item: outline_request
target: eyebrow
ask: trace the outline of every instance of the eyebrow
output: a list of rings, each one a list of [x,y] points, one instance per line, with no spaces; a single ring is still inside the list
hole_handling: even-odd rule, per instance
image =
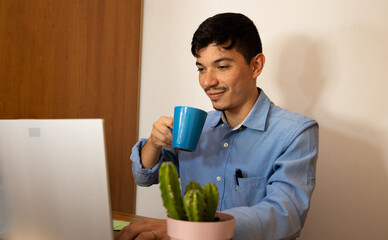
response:
[[[214,60],[212,64],[214,64],[224,61],[235,61],[231,58],[223,57],[218,59],[215,60],[215,62]],[[196,60],[196,65],[204,66],[203,65],[203,64],[197,61]]]

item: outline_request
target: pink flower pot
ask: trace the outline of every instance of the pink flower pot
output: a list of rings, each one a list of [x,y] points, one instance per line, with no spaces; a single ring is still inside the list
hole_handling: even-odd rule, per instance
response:
[[[220,220],[216,222],[194,222],[172,219],[167,216],[167,233],[171,240],[225,240],[233,238],[235,220],[234,216],[226,213],[221,212],[217,212],[216,215]]]

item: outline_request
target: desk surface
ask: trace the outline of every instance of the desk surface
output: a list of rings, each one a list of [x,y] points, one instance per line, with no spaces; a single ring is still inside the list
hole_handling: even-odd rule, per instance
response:
[[[139,216],[139,215],[125,213],[114,211],[112,213],[112,218],[115,220],[119,220],[131,222],[138,221],[144,218],[143,216]]]

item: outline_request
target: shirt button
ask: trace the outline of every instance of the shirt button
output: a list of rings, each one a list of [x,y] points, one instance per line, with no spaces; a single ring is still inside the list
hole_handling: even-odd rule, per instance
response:
[[[228,143],[226,141],[224,144],[225,149],[226,148],[228,147]]]
[[[216,179],[217,181],[221,181],[221,177],[219,176],[217,176]]]

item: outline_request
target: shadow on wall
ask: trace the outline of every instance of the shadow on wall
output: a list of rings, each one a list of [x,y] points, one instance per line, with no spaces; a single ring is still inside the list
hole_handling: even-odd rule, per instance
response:
[[[347,122],[332,115],[325,108],[320,106],[318,102],[326,100],[320,98],[326,83],[330,79],[325,79],[323,72],[331,71],[327,69],[322,69],[326,47],[303,36],[295,36],[285,40],[286,44],[279,55],[281,63],[275,80],[286,103],[285,108],[311,116],[319,122],[320,128],[320,149],[317,167],[317,183],[308,217],[300,239],[326,240],[331,239],[385,239],[387,231],[386,226],[388,219],[388,177],[385,169],[382,146],[379,140],[384,139],[381,132],[371,124],[360,125],[356,122]],[[376,145],[370,139],[375,138]]]

